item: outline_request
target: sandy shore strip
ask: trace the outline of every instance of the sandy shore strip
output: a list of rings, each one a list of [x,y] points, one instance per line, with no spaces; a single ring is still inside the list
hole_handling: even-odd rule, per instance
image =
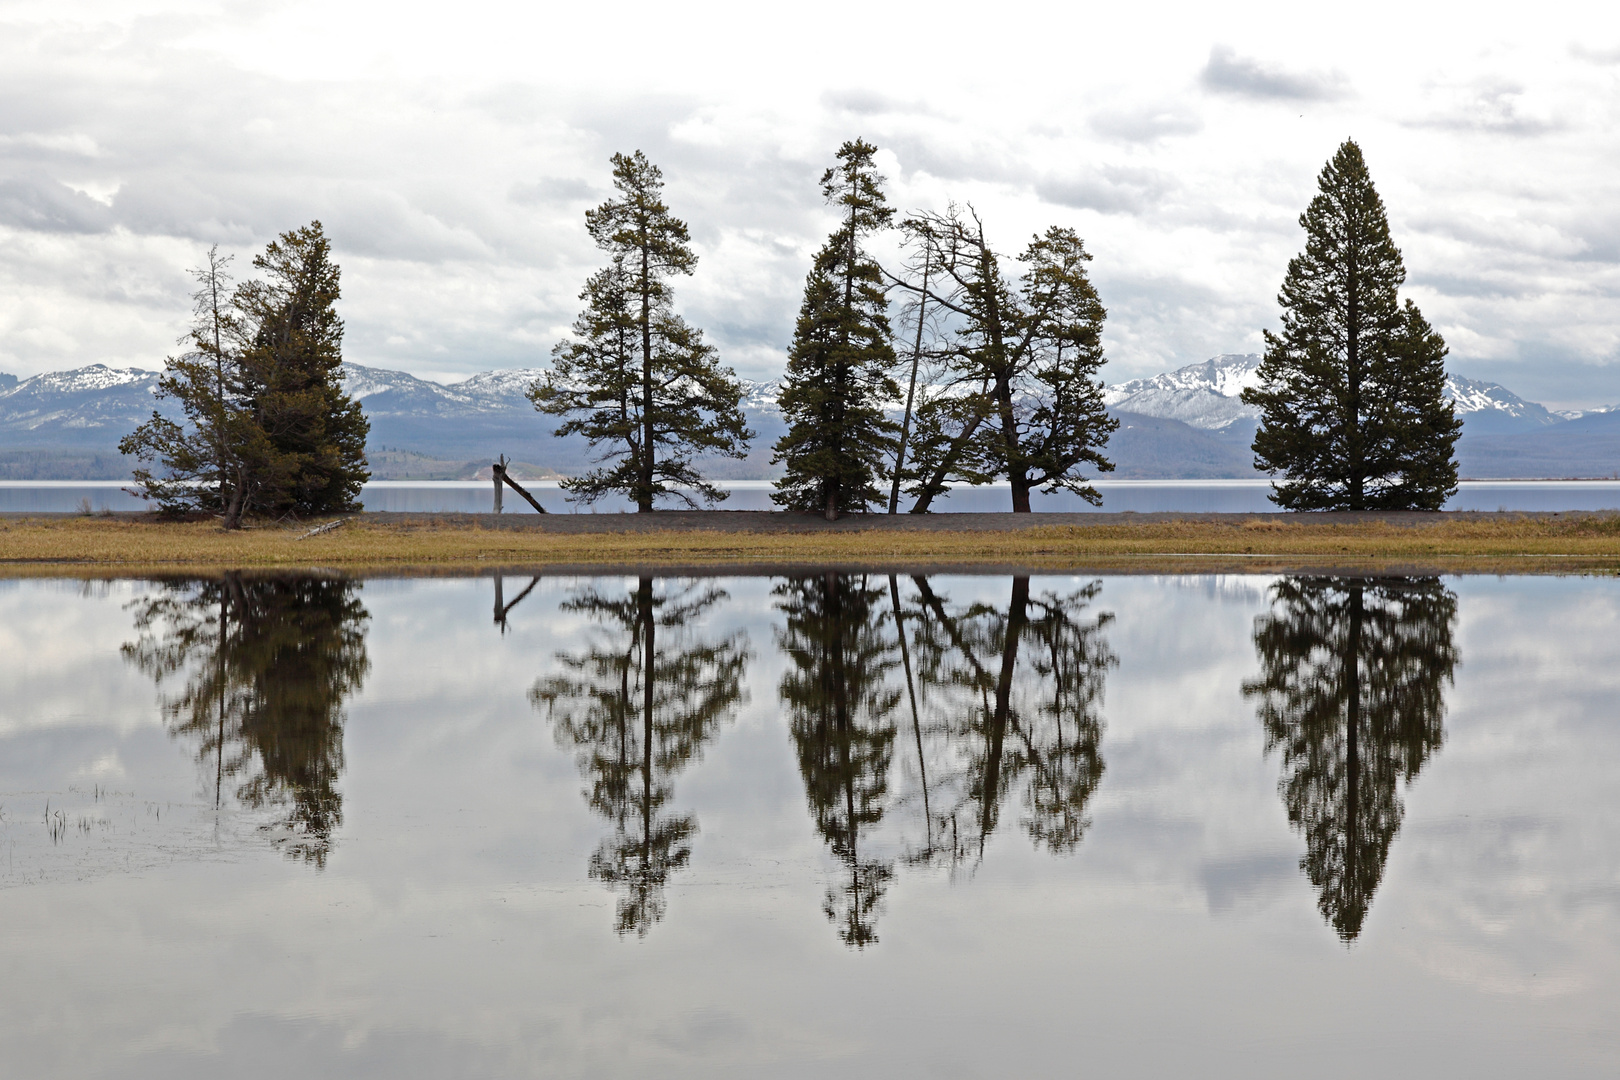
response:
[[[764,512],[662,511],[649,514],[508,515],[359,513],[314,536],[310,530],[337,518],[259,526],[228,534],[213,520],[174,522],[142,514],[17,514],[0,516],[0,576],[145,576],[241,569],[296,570],[315,568],[353,574],[532,572],[540,573],[697,572],[781,573],[835,569],[905,571],[1051,572],[1620,573],[1620,515],[1611,512],[1501,513],[1145,514],[1034,514],[852,515],[832,524],[816,516]]]

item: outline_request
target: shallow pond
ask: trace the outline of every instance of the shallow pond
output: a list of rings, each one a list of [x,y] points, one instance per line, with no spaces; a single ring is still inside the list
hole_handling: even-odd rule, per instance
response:
[[[0,1077],[391,1077],[1612,1076],[1620,1039],[1620,582],[1595,578],[931,577],[835,574],[803,578],[405,579],[233,575],[206,580],[0,583]]]

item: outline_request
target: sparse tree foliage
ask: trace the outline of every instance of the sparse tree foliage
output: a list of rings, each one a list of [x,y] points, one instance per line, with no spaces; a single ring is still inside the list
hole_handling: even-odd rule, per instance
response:
[[[865,251],[864,239],[892,219],[873,158],[877,148],[857,138],[838,149],[839,166],[827,170],[820,181],[825,199],[838,206],[843,220],[816,257],[809,276],[778,402],[789,428],[776,445],[774,459],[786,466],[772,499],[786,509],[823,512],[829,521],[848,511],[864,511],[884,498],[880,486],[895,445],[896,425],[885,416],[884,405],[900,394],[891,373],[894,363],[882,269]]]
[[[1281,333],[1267,333],[1259,386],[1244,391],[1243,401],[1261,408],[1262,420],[1253,445],[1256,467],[1283,477],[1273,484],[1272,500],[1289,510],[1439,510],[1458,487],[1453,451],[1462,426],[1444,395],[1446,346],[1412,301],[1397,298],[1405,275],[1400,252],[1392,241],[1385,212],[1357,143],[1346,141],[1319,174],[1319,192],[1299,221],[1307,233],[1306,250],[1290,262],[1279,298],[1283,311]]]
[[[590,858],[589,874],[618,892],[616,932],[644,937],[665,912],[664,887],[672,873],[687,866],[698,825],[695,814],[670,812],[675,777],[697,758],[746,699],[743,683],[749,653],[740,634],[717,640],[702,640],[687,627],[727,595],[707,583],[658,589],[651,577],[642,577],[629,595],[613,595],[590,586],[562,604],[562,611],[592,616],[602,635],[581,652],[558,654],[558,672],[537,681],[530,693],[531,704],[548,712],[559,745],[574,750],[580,770],[591,782],[587,801],[614,826]]]
[[[917,412],[910,489],[917,498],[912,512],[925,512],[952,479],[977,484],[1005,478],[1011,486],[1014,512],[1029,513],[1031,491],[1066,489],[1096,504],[1101,498],[1080,473],[1083,466],[1112,471],[1101,451],[1118,423],[1106,414],[1098,372],[1105,360],[1100,337],[1106,313],[1084,268],[1091,257],[1074,230],[1054,227],[1033,239],[1019,258],[1025,269],[1017,282],[1008,280],[976,214],[917,214],[905,224],[915,243],[931,249],[923,261],[933,277],[927,288],[900,280],[896,284],[924,296],[952,322],[946,342],[935,352],[942,378]]]
[[[662,200],[662,174],[641,152],[613,156],[613,182],[619,194],[586,214],[587,230],[598,245],[610,254],[610,265],[590,278],[580,297],[587,303],[574,325],[574,337],[554,348],[554,367],[528,393],[538,411],[567,418],[556,434],[582,434],[601,454],[602,466],[562,484],[572,497],[588,504],[612,493],[623,493],[642,512],[653,510],[657,499],[673,496],[692,506],[720,501],[728,494],[702,478],[692,460],[701,453],[743,458],[750,438],[741,409],[742,387],[732,370],[721,365],[699,331],[674,312],[670,278],[693,273],[696,262],[685,223],[672,216]]]
[[[142,466],[133,470],[133,478],[147,496],[169,514],[196,510],[223,514],[229,528],[239,522],[245,479],[241,451],[249,436],[250,421],[233,391],[240,378],[236,343],[241,336],[230,300],[230,255],[221,255],[216,245],[208,251],[204,265],[190,272],[199,285],[193,296],[193,324],[181,343],[190,347],[178,357],[169,357],[156,394],[179,403],[185,422],[176,422],[154,411],[151,419],[121,441],[119,451],[140,461],[161,463],[158,471]]]
[[[253,261],[262,278],[239,283],[227,300],[229,258],[211,248],[206,265],[193,273],[199,282],[188,352],[170,359],[158,393],[179,402],[185,422],[172,421],[157,413],[121,442],[120,450],[159,468],[138,467],[134,475],[146,494],[168,512],[203,511],[222,514],[226,528],[237,527],[245,514],[307,515],[356,509],[358,492],[368,476],[364,452],[369,426],[360,407],[342,388],[342,323],[334,308],[339,296],[339,271],[319,221],[282,235]]]
[[[1090,821],[1085,811],[1103,776],[1101,702],[1108,669],[1119,664],[1105,633],[1114,616],[1088,610],[1102,587],[1098,581],[1066,595],[1049,592],[1032,596],[1028,577],[1016,577],[1006,609],[978,603],[955,609],[924,577],[914,579],[918,597],[917,613],[907,619],[924,706],[942,718],[941,734],[950,750],[936,766],[929,836],[952,839],[931,844],[931,856],[955,863],[982,859],[985,843],[998,826],[1003,800],[1022,787],[1025,830],[1036,845],[1062,855],[1078,846]]]

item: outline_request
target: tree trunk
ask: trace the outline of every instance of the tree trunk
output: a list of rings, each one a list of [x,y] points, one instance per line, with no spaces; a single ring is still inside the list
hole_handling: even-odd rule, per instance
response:
[[[988,737],[981,799],[980,846],[982,854],[983,845],[995,823],[995,811],[998,798],[999,778],[1005,734],[1010,718],[1010,699],[1014,673],[1021,637],[1026,625],[1029,590],[1029,577],[1015,577],[1013,581],[1000,670],[997,681],[994,709]]]
[[[918,757],[919,777],[925,823],[925,850],[932,856],[932,819],[929,801],[929,790],[926,772],[926,758],[920,726],[920,715],[904,625],[896,574],[889,574],[889,581],[896,631],[901,654]]]
[[[640,489],[637,493],[637,512],[650,512],[653,508],[654,460],[653,381],[653,352],[651,338],[651,292],[649,257],[647,247],[649,240],[644,237],[641,247],[641,276],[640,280],[642,351],[642,441],[638,480]]]
[[[1350,468],[1350,509],[1358,511],[1365,509],[1365,471],[1361,400],[1362,371],[1359,345],[1360,301],[1357,274],[1357,252],[1352,238],[1348,258],[1346,323],[1348,404],[1348,453]]]
[[[931,266],[931,245],[925,241],[924,245],[925,263],[922,287],[918,301],[917,324],[906,401],[896,454],[888,511],[892,515],[896,515],[901,487],[901,477],[907,448],[920,360],[920,352],[924,329],[924,319]]]
[[[241,528],[241,519],[244,507],[244,499],[245,479],[242,467],[238,465],[236,482],[231,493],[231,501],[227,507],[223,524],[223,528],[227,530],[233,530]]]
[[[1358,732],[1360,716],[1360,689],[1359,656],[1363,614],[1363,595],[1361,587],[1352,587],[1351,592],[1351,611],[1349,640],[1347,647],[1347,771],[1346,867],[1346,880],[1354,890],[1358,879],[1356,863],[1360,773],[1358,747]]]

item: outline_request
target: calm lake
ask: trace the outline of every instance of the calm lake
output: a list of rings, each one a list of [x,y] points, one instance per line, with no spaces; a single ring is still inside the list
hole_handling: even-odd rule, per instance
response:
[[[1067,492],[1032,495],[1036,512],[1147,511],[1252,513],[1276,511],[1269,499],[1269,480],[1102,480],[1095,484],[1104,501],[1098,508]],[[1620,481],[1464,481],[1447,510],[1559,511],[1620,509]],[[140,511],[149,507],[119,482],[0,481],[0,512],[69,512],[84,508]],[[360,496],[365,509],[373,511],[456,512],[486,513],[492,509],[492,484],[487,481],[377,481],[366,484]],[[1010,510],[1010,490],[1005,484],[958,488],[935,505],[943,512],[993,512]],[[731,493],[720,508],[731,510],[775,510],[769,481],[727,481],[718,485]],[[592,510],[569,503],[555,482],[535,481],[524,484],[550,512],[566,513]],[[506,513],[534,513],[515,492],[507,490],[502,507]],[[633,509],[631,504],[606,498],[593,508],[600,513]]]
[[[959,577],[352,579],[234,575],[205,580],[0,583],[0,1077],[103,1077],[1609,1077],[1620,1054],[1620,582],[1605,578]]]

